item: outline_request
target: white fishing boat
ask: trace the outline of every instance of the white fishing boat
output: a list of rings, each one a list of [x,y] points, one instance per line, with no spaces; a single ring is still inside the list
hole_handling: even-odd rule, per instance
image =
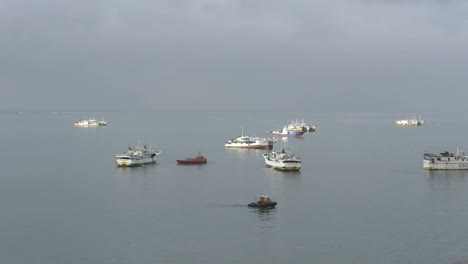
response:
[[[89,119],[86,119],[75,123],[73,124],[77,127],[96,127],[98,126],[98,122],[93,118]]]
[[[284,126],[282,130],[277,130],[269,132],[269,135],[273,137],[292,137],[301,138],[303,137],[305,132],[301,131],[303,130],[299,131],[298,129],[289,129],[288,126]]]
[[[468,169],[468,156],[464,152],[460,151],[458,147],[456,153],[450,153],[446,151],[442,153],[438,154],[424,153],[423,160],[423,168],[429,170],[464,170]]]
[[[116,155],[116,163],[118,167],[127,167],[140,166],[146,164],[156,163],[158,157],[163,151],[152,149],[151,144],[149,147],[145,145],[146,146],[141,147],[140,144],[136,147],[129,147],[127,152],[120,154]]]
[[[225,142],[225,147],[228,148],[238,148],[259,149],[271,149],[273,146],[274,142],[275,141],[270,139],[257,137],[245,136],[243,126],[241,129],[241,135],[237,137],[233,138],[230,139]]]
[[[398,126],[422,126],[424,124],[424,120],[423,120],[420,115],[419,119],[417,119],[414,117],[410,119],[404,119],[396,120],[395,123]]]
[[[288,125],[288,129],[295,129],[298,131],[309,132],[313,132],[317,130],[317,126],[315,125],[310,125],[303,121],[305,120],[303,118],[301,122],[299,122],[296,118],[295,122],[294,120]]]
[[[107,121],[103,120],[99,121],[94,118],[88,118],[90,119],[85,119],[81,121],[77,122],[74,123],[74,126],[77,127],[94,127],[103,126],[107,126]]]
[[[266,166],[277,170],[286,171],[299,171],[301,168],[301,158],[297,157],[293,154],[290,152],[285,151],[284,147],[280,152],[274,151],[270,152],[272,153],[267,153],[263,154]]]

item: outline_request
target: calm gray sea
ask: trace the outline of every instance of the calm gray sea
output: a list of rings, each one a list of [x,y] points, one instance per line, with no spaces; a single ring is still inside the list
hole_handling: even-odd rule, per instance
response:
[[[0,128],[0,254],[2,263],[102,263],[392,263],[451,263],[468,257],[468,172],[427,172],[422,169],[422,155],[426,150],[430,152],[455,151],[457,146],[467,150],[468,115],[441,115],[423,116],[426,122],[424,127],[395,127],[394,119],[407,117],[400,115],[352,113],[320,114],[314,113],[227,111],[162,111],[126,113],[78,113],[48,112],[0,113]],[[266,151],[224,149],[224,141],[238,134],[242,125],[247,133],[261,136],[297,117],[319,126],[318,132],[306,134],[303,139],[289,139],[284,142],[304,160],[301,173],[281,173],[265,167],[261,155]],[[139,142],[150,143],[163,151],[158,164],[129,169],[115,168],[114,155]],[[260,211],[246,207],[260,193],[268,194],[279,203],[275,210]],[[109,127],[87,128],[74,128],[73,123],[92,115],[109,120]],[[209,159],[206,166],[177,166],[176,159],[196,155],[200,151]]]

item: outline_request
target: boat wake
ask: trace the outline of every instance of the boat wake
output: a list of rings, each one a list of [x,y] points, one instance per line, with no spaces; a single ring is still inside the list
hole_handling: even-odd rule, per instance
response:
[[[224,204],[217,203],[213,204],[208,204],[208,207],[247,207],[247,204]]]

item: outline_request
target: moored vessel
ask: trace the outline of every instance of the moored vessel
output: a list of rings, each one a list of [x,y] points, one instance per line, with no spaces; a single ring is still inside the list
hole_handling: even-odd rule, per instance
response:
[[[246,136],[244,134],[244,130],[242,126],[241,130],[241,134],[238,137],[232,138],[226,141],[225,143],[225,147],[228,148],[237,148],[258,149],[272,149],[274,142],[274,140],[269,139],[265,138]]]
[[[263,154],[264,159],[266,166],[277,170],[286,171],[299,171],[301,168],[301,158],[297,157],[293,154],[290,152],[285,151],[284,148],[279,152],[275,151],[270,152],[272,153],[267,153]]]
[[[103,126],[107,126],[107,121],[103,120],[105,119],[99,121],[94,118],[88,118],[90,119],[85,119],[81,121],[77,122],[74,123],[74,126],[77,127],[94,127]]]
[[[264,209],[274,208],[277,204],[277,202],[273,201],[272,201],[270,197],[266,195],[260,195],[262,194],[258,195],[258,200],[255,202],[249,203],[248,206],[249,207],[255,208]]]
[[[446,151],[442,153],[438,154],[424,153],[423,160],[423,168],[429,170],[468,170],[468,156],[462,151],[460,151],[458,147],[456,153],[450,153]]]
[[[282,130],[277,130],[269,132],[270,136],[281,137],[293,137],[302,138],[304,134],[304,131],[297,129],[292,129],[287,127],[289,126],[284,126]]]
[[[417,119],[414,117],[410,119],[404,119],[396,120],[395,123],[398,126],[422,126],[424,124],[424,120],[423,120],[420,115],[419,119]]]
[[[206,164],[207,162],[207,158],[204,157],[200,152],[197,156],[183,159],[181,160],[177,160],[177,164],[189,165],[202,164]]]
[[[313,132],[317,130],[317,126],[315,125],[310,125],[305,122],[303,118],[301,122],[299,122],[296,118],[296,121],[292,121],[288,126],[288,130],[289,128],[294,129],[296,129],[300,131],[307,132]]]
[[[145,145],[141,148],[139,144],[137,147],[129,147],[127,152],[120,154],[116,155],[116,163],[118,167],[129,167],[140,166],[146,164],[156,163],[158,157],[163,151],[152,149],[151,144],[149,147]]]
[[[96,119],[92,118],[88,119],[85,119],[81,121],[77,122],[74,123],[74,126],[77,127],[97,127],[99,125]]]

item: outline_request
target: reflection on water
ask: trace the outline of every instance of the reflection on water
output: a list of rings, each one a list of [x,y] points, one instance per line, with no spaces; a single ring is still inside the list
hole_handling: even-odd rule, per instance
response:
[[[226,151],[242,153],[247,152],[251,152],[264,153],[268,151],[267,149],[261,149],[245,148],[225,148]]]
[[[257,149],[237,148],[226,148],[226,153],[231,156],[237,159],[244,160],[250,160],[254,159],[263,160],[262,154],[266,153],[270,150],[264,149]]]
[[[221,208],[238,207],[247,207],[247,204],[231,204],[215,203],[211,203],[206,206],[208,207],[214,207]]]
[[[143,174],[145,176],[149,175],[155,168],[156,164],[146,164],[148,165],[144,165],[135,167],[116,167],[116,175],[120,177],[127,176],[137,175],[141,175]]]
[[[251,209],[251,212],[258,215],[259,220],[258,225],[259,228],[264,229],[270,229],[274,227],[273,222],[276,218],[277,210],[277,208],[263,209],[257,208],[253,208],[255,209]]]
[[[424,178],[427,180],[432,184],[442,184],[446,185],[459,184],[464,183],[466,179],[467,176],[468,178],[468,170],[425,170],[424,173],[426,177]]]
[[[272,188],[277,187],[281,189],[284,184],[292,183],[296,184],[300,184],[301,175],[301,171],[280,171],[273,169],[269,168],[265,168],[264,181],[264,182],[272,187]]]

